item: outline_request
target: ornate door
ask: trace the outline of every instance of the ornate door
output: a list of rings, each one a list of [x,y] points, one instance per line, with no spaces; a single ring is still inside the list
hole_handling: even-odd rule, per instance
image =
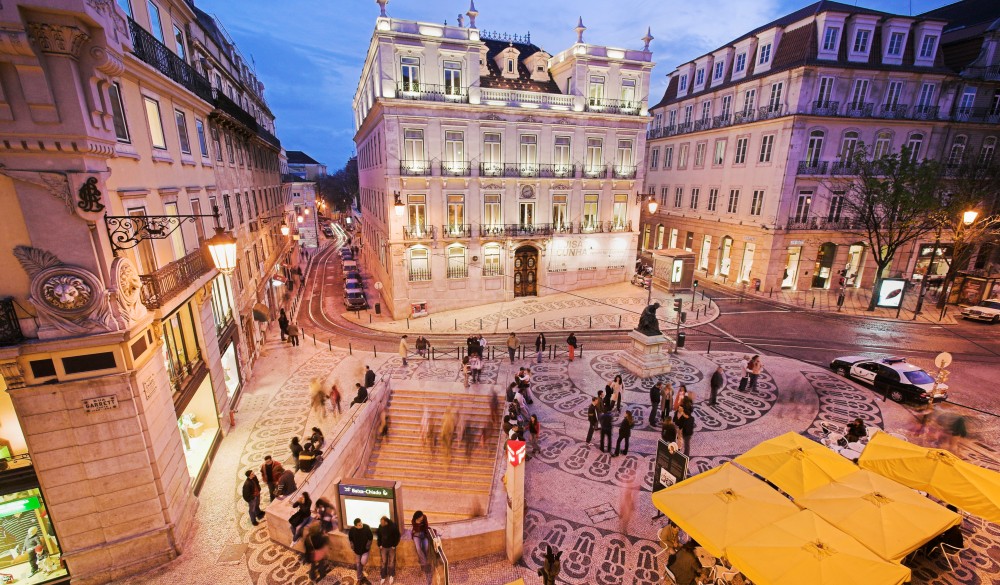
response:
[[[514,297],[537,296],[537,278],[538,250],[528,245],[515,250],[514,267]]]

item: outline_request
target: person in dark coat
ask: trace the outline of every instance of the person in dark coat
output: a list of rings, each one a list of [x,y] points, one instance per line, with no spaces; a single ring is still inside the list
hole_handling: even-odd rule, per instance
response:
[[[662,419],[661,439],[667,443],[677,443],[677,428],[673,421],[669,418]]]
[[[600,431],[600,447],[602,452],[604,452],[605,437],[607,440],[607,452],[611,453],[613,430],[613,418],[612,414],[609,410],[605,410],[599,415]]]
[[[302,446],[298,437],[293,437],[290,442],[290,446],[289,446],[293,459],[295,463],[295,470],[299,470],[299,456],[303,450],[303,446]]]
[[[359,383],[356,384],[357,394],[351,404],[359,404],[363,403],[368,400],[368,392],[366,387]]]
[[[694,585],[697,581],[702,569],[701,565],[694,551],[694,541],[689,540],[677,552],[669,562],[668,567],[673,574],[675,578],[677,585]]]
[[[373,535],[369,526],[363,523],[361,518],[355,519],[352,527],[348,532],[349,541],[356,558],[356,583],[360,584],[364,583],[370,585],[370,581],[365,576],[364,569],[368,561],[371,545],[373,541]]]
[[[633,416],[631,411],[626,411],[626,412],[620,425],[618,438],[613,456],[617,456],[622,452],[627,455],[632,427],[634,426]],[[624,439],[624,451],[620,450]]]
[[[542,362],[542,356],[545,350],[547,345],[546,340],[544,333],[539,333],[537,337],[535,343],[537,364]]]
[[[365,367],[365,371],[364,386],[367,388],[372,388],[375,384],[376,380],[376,376],[374,371],[370,369],[370,367],[366,365]]]
[[[648,421],[649,426],[655,426],[661,398],[662,386],[660,382],[658,382],[649,390],[649,395],[651,406]]]
[[[603,408],[605,411],[609,411],[612,409],[613,401],[613,390],[609,384],[604,388],[603,401]]]
[[[296,491],[297,487],[294,476],[294,471],[290,469],[284,469],[279,465],[277,470],[278,476],[278,480],[275,492],[275,497],[280,497],[287,496]]]
[[[574,361],[576,350],[578,346],[578,342],[574,332],[568,336],[567,341],[568,358],[570,362]]]
[[[28,559],[30,567],[30,572],[29,577],[37,573],[39,569],[38,566],[38,558],[39,554],[36,550],[42,547],[42,543],[38,533],[38,528],[32,525],[28,530],[23,543],[23,550],[28,553]]]
[[[722,366],[718,366],[716,370],[713,374],[710,381],[710,391],[709,406],[715,406],[717,401],[717,396],[725,384],[725,378]]]
[[[288,336],[288,332],[289,320],[286,314],[285,309],[281,308],[278,322],[282,341],[286,341]]]
[[[303,449],[299,455],[298,462],[299,471],[308,472],[312,471],[317,461],[318,454],[315,447],[311,441],[307,441]]]
[[[400,532],[396,524],[384,515],[380,520],[380,525],[376,531],[377,543],[381,553],[382,563],[380,576],[384,583],[387,578],[391,584],[394,579],[396,566],[396,549],[400,541]]]
[[[268,487],[269,495],[269,500],[273,500],[275,496],[275,490],[280,473],[281,466],[278,462],[274,461],[270,455],[264,457],[264,462],[260,467],[261,476]]]
[[[587,419],[588,417],[589,427],[586,440],[588,444],[591,442],[594,431],[598,428],[599,420],[598,420],[601,410],[600,402],[598,397],[592,398],[590,406],[588,408]]]
[[[242,488],[242,496],[245,502],[247,502],[249,507],[248,512],[253,526],[257,526],[259,521],[264,515],[259,508],[261,492],[261,487],[258,479],[252,470],[248,470],[244,473],[246,478]]]
[[[693,406],[694,392],[688,391],[680,406],[678,417],[678,422],[683,438],[683,448],[684,454],[690,456],[691,441],[693,436],[695,423],[693,415]]]
[[[298,509],[290,516],[289,521],[292,531],[292,542],[293,544],[300,539],[303,531],[312,519],[311,510],[312,512],[312,502],[308,492],[303,492],[297,500],[292,505],[292,507]]]

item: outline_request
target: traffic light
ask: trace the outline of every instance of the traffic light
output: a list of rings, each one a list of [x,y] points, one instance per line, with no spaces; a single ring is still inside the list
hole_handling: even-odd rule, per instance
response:
[[[682,299],[678,298],[674,299],[674,303],[673,310],[676,312],[680,313],[682,310],[682,306],[683,302]]]
[[[687,314],[688,313],[683,311],[679,313],[679,320],[681,324],[686,322]]]

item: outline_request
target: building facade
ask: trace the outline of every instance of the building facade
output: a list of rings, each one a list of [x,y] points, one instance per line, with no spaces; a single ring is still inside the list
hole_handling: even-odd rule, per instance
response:
[[[670,74],[667,92],[655,107],[648,135],[645,192],[655,194],[660,205],[654,216],[644,215],[641,249],[680,248],[695,252],[698,275],[727,283],[742,283],[763,289],[823,289],[840,286],[870,287],[875,279],[875,266],[868,245],[843,206],[843,180],[852,176],[852,158],[863,143],[874,157],[908,147],[915,157],[939,159],[954,169],[973,158],[991,164],[1000,123],[1000,85],[988,73],[999,62],[992,41],[949,57],[949,20],[932,14],[909,18],[822,0],[752,31],[729,44],[680,66]],[[947,271],[945,256],[932,254],[934,234],[898,253],[888,276],[922,274],[931,258],[936,258],[932,273]],[[968,76],[968,67],[980,48],[980,75]]]
[[[36,2],[25,0],[0,6],[5,37],[0,43],[0,158],[0,262],[6,275],[0,287],[0,371],[4,385],[0,406],[0,503],[23,512],[0,518],[4,531],[16,537],[36,528],[51,560],[33,582],[70,578],[73,583],[103,583],[161,564],[179,555],[197,504],[196,491],[225,428],[233,397],[246,373],[231,347],[239,342],[241,290],[256,290],[269,261],[286,242],[269,229],[254,232],[253,225],[284,206],[279,180],[278,145],[259,84],[212,22],[189,1],[147,0]],[[240,251],[262,245],[261,261],[242,259],[233,277],[217,272],[203,245],[217,226],[238,234]],[[20,580],[30,571],[27,553],[2,568]]]
[[[379,16],[354,100],[360,189],[362,259],[374,278],[382,284],[380,303],[396,318],[407,317],[418,308],[431,312],[622,281],[632,268],[638,225],[637,185],[641,184],[649,73],[653,65],[647,39],[644,50],[627,50],[584,43],[582,20],[577,28],[578,43],[554,56],[529,42],[531,38],[483,33],[477,28],[475,7],[470,8],[468,25],[448,26]]]

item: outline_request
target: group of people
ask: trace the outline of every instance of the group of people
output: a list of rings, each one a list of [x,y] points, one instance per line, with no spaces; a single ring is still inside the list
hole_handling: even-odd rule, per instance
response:
[[[535,414],[530,413],[529,406],[533,404],[530,391],[531,383],[531,369],[526,367],[521,367],[512,382],[508,384],[505,394],[506,404],[506,413],[502,420],[502,429],[510,440],[527,441],[528,447],[526,455],[532,455],[539,451],[540,422]],[[499,407],[498,401],[495,394],[491,400],[491,417],[494,409]]]
[[[396,568],[396,550],[401,540],[401,531],[398,525],[386,516],[382,516],[378,527],[374,531],[359,518],[354,519],[352,526],[347,532],[348,539],[351,549],[355,556],[356,584],[371,584],[365,572],[373,542],[378,546],[381,560],[380,585],[390,585],[394,583]],[[429,557],[433,533],[426,516],[419,510],[413,514],[411,521],[411,535],[418,557],[418,561],[425,576],[427,584],[431,585],[433,578],[431,563]],[[329,563],[326,557],[327,549],[313,549],[313,553],[306,556],[313,559],[322,550],[323,556],[317,563]],[[327,573],[323,572],[320,578]]]
[[[300,329],[296,321],[290,321],[284,308],[281,308],[279,314],[278,322],[281,335],[281,342],[290,341],[293,347],[299,345]]]
[[[607,451],[613,457],[622,454],[627,454],[632,430],[635,425],[635,416],[632,411],[626,409],[619,425],[618,439],[612,452],[614,413],[622,413],[622,396],[624,389],[623,381],[620,375],[616,375],[612,382],[606,385],[604,390],[598,391],[597,395],[591,399],[587,414],[589,425],[587,437],[587,444],[591,443],[595,430],[600,429],[600,450],[605,453],[605,442]]]

